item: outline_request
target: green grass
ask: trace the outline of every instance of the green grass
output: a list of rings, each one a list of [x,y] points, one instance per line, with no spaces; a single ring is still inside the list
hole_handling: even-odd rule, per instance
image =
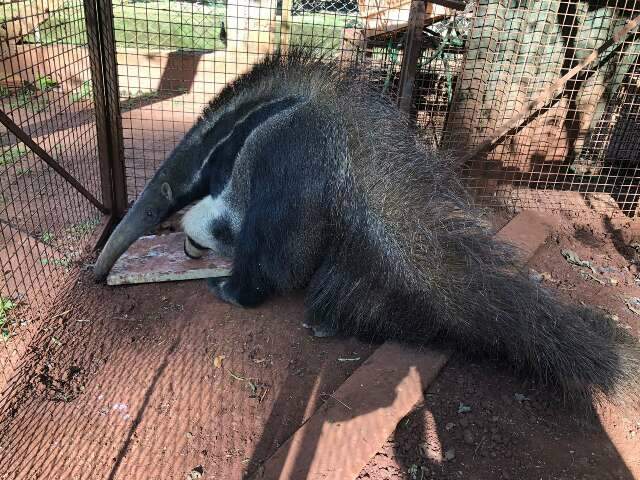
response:
[[[17,162],[24,157],[28,153],[28,149],[21,143],[14,146],[4,150],[0,155],[0,166],[7,166],[13,164]]]
[[[22,108],[27,110],[32,113],[38,113],[49,107],[49,100],[40,94],[54,88],[59,84],[47,75],[37,77],[34,83],[26,82],[13,94],[9,89],[4,89],[0,91],[0,97],[3,101],[2,108],[9,108],[13,109]]]
[[[51,258],[53,259],[45,258],[41,258],[40,261],[43,266],[52,265],[56,267],[62,267],[68,270],[72,265],[74,261],[70,258],[65,257],[61,258]]]
[[[99,225],[101,217],[97,215],[97,217],[89,219],[85,221],[72,226],[69,228],[67,230],[71,237],[78,239],[90,233]]]
[[[155,91],[149,91],[145,92],[140,92],[126,99],[121,102],[121,108],[128,110],[140,105],[146,101],[154,99],[159,97],[159,92]]]
[[[114,22],[117,45],[127,47],[144,47],[162,49],[178,49],[215,50],[224,48],[223,43],[218,39],[223,18],[224,10],[213,7],[200,7],[201,11],[181,10],[176,2],[163,1],[129,6],[114,6]]]
[[[28,6],[29,2],[8,2],[0,4],[0,23],[4,23],[5,21],[10,20],[16,17],[20,16],[20,12],[24,7],[25,3]]]
[[[47,244],[51,244],[55,238],[55,236],[52,232],[46,231],[40,235],[40,239],[43,243]]]
[[[307,14],[291,17],[291,24],[290,45],[295,46],[312,46],[323,49],[336,50],[340,49],[343,35],[343,30],[357,20],[357,15],[339,15],[328,13],[326,14]]]
[[[223,48],[223,44],[218,39],[224,11],[223,7],[207,5],[203,6],[195,4],[193,10],[190,4],[181,4],[177,2],[164,0],[151,2],[114,2],[114,22],[115,38],[117,47],[161,49],[180,49],[213,50]],[[79,45],[87,45],[87,39],[82,1],[70,0],[63,4],[62,8],[54,12],[48,20],[41,25],[40,39],[43,44],[60,43]],[[34,33],[27,37],[28,42],[35,42]]]
[[[91,80],[85,80],[78,89],[72,92],[69,96],[70,100],[74,103],[86,100],[89,100],[93,98],[93,86]]]
[[[14,302],[7,298],[0,297],[0,340],[7,341],[10,339],[11,335],[9,328],[10,324],[12,323],[9,317],[9,312],[15,308],[16,308],[16,304]]]
[[[117,47],[158,49],[214,50],[223,49],[225,45],[218,39],[224,14],[224,7],[222,3],[208,2],[204,5],[181,3],[171,0],[114,2],[114,28]],[[343,29],[355,23],[357,16],[328,13],[296,15],[291,18],[291,45],[312,45],[326,49],[336,49],[340,47]],[[43,44],[60,43],[79,45],[86,45],[87,41],[82,0],[68,0],[41,25],[40,38]],[[30,42],[35,42],[35,36],[31,33],[26,39]]]
[[[51,76],[46,75],[44,76],[39,76],[35,81],[35,85],[38,90],[45,91],[55,88],[59,84],[50,77]]]
[[[48,99],[36,96],[34,92],[27,88],[22,88],[16,95],[9,98],[9,107],[13,109],[20,108],[26,109],[32,113],[38,113],[46,109],[49,104]]]

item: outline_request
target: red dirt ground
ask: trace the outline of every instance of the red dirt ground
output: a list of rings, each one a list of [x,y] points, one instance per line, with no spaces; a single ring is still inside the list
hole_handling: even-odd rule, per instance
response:
[[[269,454],[295,430],[321,400],[321,394],[333,392],[372,351],[372,347],[353,340],[313,340],[301,326],[300,303],[287,298],[258,310],[242,312],[217,302],[200,282],[109,288],[95,285],[84,275],[61,303],[70,313],[36,342],[31,364],[22,372],[21,383],[14,387],[14,402],[9,406],[0,447],[7,461],[0,466],[5,478],[184,478],[185,473],[201,464],[217,478],[240,478],[242,471]],[[219,369],[213,364],[216,356],[225,356]],[[357,358],[361,360],[340,362],[339,358]]]
[[[5,407],[2,422],[0,479],[165,479],[204,478],[238,479],[264,461],[376,348],[352,339],[315,340],[301,327],[302,307],[300,296],[277,300],[257,310],[243,311],[215,301],[201,281],[111,288],[94,284],[88,274],[80,272],[75,284],[59,300],[56,312],[68,312],[51,321],[36,339]],[[399,424],[397,431],[361,472],[359,479],[423,478],[522,479],[640,479],[639,454],[640,419],[608,411],[599,422],[581,421],[559,407],[545,394],[489,364],[473,364],[454,358],[427,391],[425,404]],[[565,219],[558,234],[534,258],[530,264],[570,297],[606,307],[638,335],[640,321],[617,296],[640,296],[640,289],[634,279],[638,269],[631,262],[636,251],[620,242],[630,242],[629,229],[606,227],[594,215],[579,220]],[[618,286],[601,285],[566,262],[559,251],[568,247],[598,267],[612,267],[601,278],[617,278]],[[470,413],[458,414],[459,403],[472,407]],[[515,394],[525,395],[528,400],[516,401]],[[220,366],[214,361],[224,355]]]

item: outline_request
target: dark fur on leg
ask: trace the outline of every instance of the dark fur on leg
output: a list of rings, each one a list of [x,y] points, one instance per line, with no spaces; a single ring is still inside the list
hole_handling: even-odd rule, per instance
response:
[[[210,290],[221,300],[239,307],[250,308],[256,307],[262,304],[269,296],[269,291],[265,287],[253,285],[239,281],[232,277],[230,278],[212,278],[208,279],[208,285]]]
[[[333,337],[339,334],[338,329],[334,322],[329,318],[313,318],[313,311],[308,311],[305,320],[302,324],[303,327],[311,330],[314,336],[320,338]]]

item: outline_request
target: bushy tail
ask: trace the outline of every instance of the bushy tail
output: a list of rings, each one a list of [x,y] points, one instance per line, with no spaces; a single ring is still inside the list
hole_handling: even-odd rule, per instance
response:
[[[461,348],[480,353],[498,355],[518,370],[545,384],[553,386],[570,401],[609,399],[617,403],[622,402],[638,405],[640,386],[640,346],[635,338],[604,313],[596,309],[568,303],[530,278],[523,270],[517,268],[513,248],[487,235],[482,234],[477,238],[468,237],[456,240],[471,260],[467,262],[464,275],[450,276],[437,290],[440,302],[445,306],[435,318],[445,336],[454,339]]]
[[[454,241],[463,250],[451,255],[430,258],[429,278],[422,278],[415,288],[389,285],[389,270],[378,270],[371,262],[358,261],[358,251],[349,249],[327,259],[309,287],[308,305],[315,320],[334,323],[343,333],[423,344],[440,341],[464,354],[493,359],[560,394],[567,403],[589,409],[605,399],[619,405],[640,406],[640,346],[635,338],[604,313],[596,309],[570,304],[544,288],[516,267],[511,247],[497,242],[488,235],[476,237],[469,235]]]

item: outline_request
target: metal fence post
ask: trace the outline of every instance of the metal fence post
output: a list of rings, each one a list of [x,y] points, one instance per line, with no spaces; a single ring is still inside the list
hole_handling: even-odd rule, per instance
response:
[[[112,222],[117,222],[124,214],[127,208],[128,199],[127,195],[122,127],[122,119],[120,109],[117,65],[113,18],[113,9],[111,0],[84,0],[86,24],[95,105],[98,146],[103,202],[111,210]]]

